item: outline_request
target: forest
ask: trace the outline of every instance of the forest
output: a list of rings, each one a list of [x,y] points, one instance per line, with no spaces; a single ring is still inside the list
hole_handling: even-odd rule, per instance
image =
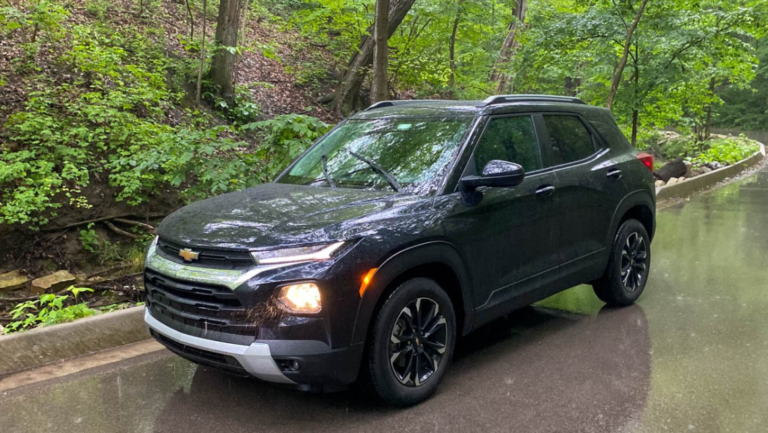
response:
[[[494,94],[533,93],[576,96],[591,104],[610,108],[632,145],[654,153],[660,162],[682,157],[696,165],[734,162],[755,149],[744,140],[712,135],[712,129],[765,130],[768,119],[768,0],[3,0],[0,4],[0,256],[6,259],[0,271],[18,269],[27,276],[64,269],[90,274],[115,266],[131,273],[140,270],[143,252],[159,219],[188,202],[270,181],[280,170],[338,121],[380,99],[482,99]],[[673,140],[663,130],[677,130]]]

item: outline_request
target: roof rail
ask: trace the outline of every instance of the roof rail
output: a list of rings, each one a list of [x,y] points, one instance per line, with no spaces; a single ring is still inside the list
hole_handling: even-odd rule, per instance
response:
[[[519,102],[550,102],[569,103],[586,105],[585,102],[580,99],[575,97],[559,96],[544,95],[524,94],[518,94],[516,95],[496,95],[488,97],[479,104],[478,107],[483,107],[497,104]]]
[[[413,104],[413,103],[430,102],[435,102],[435,100],[388,100],[384,101],[381,101],[371,105],[363,111],[368,111],[380,108],[395,106]]]

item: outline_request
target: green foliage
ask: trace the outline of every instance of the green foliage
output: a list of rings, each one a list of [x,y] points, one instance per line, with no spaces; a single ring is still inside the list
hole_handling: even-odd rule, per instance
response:
[[[692,159],[692,163],[699,166],[716,162],[725,165],[731,165],[752,155],[759,150],[759,144],[742,136],[737,138],[716,138],[707,141],[708,149],[696,157]]]
[[[5,125],[8,142],[0,155],[0,223],[43,226],[62,204],[61,196],[68,198],[71,204],[88,207],[88,202],[78,192],[90,183],[92,176],[103,173],[118,190],[116,199],[137,206],[164,188],[173,187],[190,200],[255,185],[262,178],[260,168],[264,161],[249,151],[249,144],[237,140],[238,131],[232,127],[222,126],[208,128],[201,124],[201,113],[190,111],[179,113],[175,106],[181,102],[181,94],[169,87],[167,76],[176,67],[149,38],[129,27],[121,33],[91,25],[78,25],[71,29],[71,47],[58,58],[60,67],[71,70],[74,78],[67,82],[56,82],[40,76],[41,89],[30,92],[24,110],[12,114]],[[235,107],[227,111],[233,121],[245,123],[253,120],[258,113],[258,106],[249,99],[247,89],[238,88]],[[182,122],[174,126],[166,122],[173,112]]]
[[[256,157],[266,162],[261,177],[263,181],[270,181],[293,160],[330,129],[329,125],[314,117],[296,114],[277,116],[269,120],[243,125],[243,129],[255,131],[261,135],[263,139],[255,154]]]
[[[248,87],[244,86],[236,85],[234,99],[230,104],[211,89],[205,92],[206,99],[210,101],[215,109],[221,112],[223,116],[235,124],[240,125],[255,121],[258,116],[260,107],[252,98]]]
[[[86,303],[76,303],[79,293],[90,292],[94,290],[87,288],[79,288],[72,286],[66,289],[66,295],[46,294],[40,295],[38,299],[19,303],[11,310],[11,316],[14,321],[5,326],[4,333],[9,334],[40,326],[46,326],[73,321],[77,319],[94,315],[96,312],[88,307]]]
[[[104,20],[109,10],[110,3],[104,0],[90,0],[86,2],[86,11],[97,18],[102,21]]]
[[[724,104],[719,104],[714,107],[715,117],[714,124],[719,127],[730,128],[742,128],[748,130],[765,130],[768,123],[768,77],[768,38],[763,38],[755,41],[756,51],[756,57],[760,60],[756,71],[754,80],[747,86],[733,86],[725,84],[720,86],[717,90],[717,94],[722,98]]]
[[[160,121],[176,97],[166,86],[165,77],[168,63],[149,41],[138,34],[127,40],[121,34],[86,26],[76,26],[71,31],[72,47],[58,58],[62,66],[71,68],[75,76],[73,82],[48,82],[39,90],[30,92],[24,110],[11,115],[6,124],[7,135],[16,152],[3,152],[0,156],[0,185],[16,184],[16,188],[3,188],[0,194],[0,222],[37,225],[46,223],[48,218],[44,212],[61,206],[52,197],[66,189],[75,190],[87,185],[91,174],[107,170],[119,173],[121,167],[116,165],[114,160],[138,147],[151,145],[159,135],[171,133],[172,129]]]
[[[668,140],[660,149],[661,156],[667,159],[675,159],[681,157],[692,156],[701,150],[701,143],[697,142],[695,136],[680,136]]]
[[[40,32],[44,32],[50,35],[51,39],[61,37],[62,21],[70,15],[68,11],[58,2],[50,0],[40,0],[36,2],[22,2],[19,8],[13,6],[11,2],[6,2],[7,6],[0,7],[0,33],[12,32],[17,30],[21,32],[23,41],[28,43],[32,39],[36,38]]]
[[[93,229],[93,223],[89,223],[87,226],[87,229],[80,230],[79,234],[79,238],[84,249],[92,253],[95,253],[100,243],[99,239],[96,233]]]

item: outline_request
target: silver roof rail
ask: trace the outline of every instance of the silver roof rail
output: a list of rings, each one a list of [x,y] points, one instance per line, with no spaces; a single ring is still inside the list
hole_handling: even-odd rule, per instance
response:
[[[478,107],[485,107],[491,105],[506,103],[523,102],[546,102],[569,103],[586,105],[586,103],[580,99],[575,97],[559,96],[543,95],[521,94],[515,95],[496,95],[488,97],[479,104]]]
[[[363,111],[368,111],[380,108],[395,106],[405,105],[417,103],[428,102],[434,102],[440,100],[387,100],[385,101],[381,101],[371,105]]]

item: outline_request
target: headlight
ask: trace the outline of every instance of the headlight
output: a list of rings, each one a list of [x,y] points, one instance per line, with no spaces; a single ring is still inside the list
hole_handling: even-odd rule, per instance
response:
[[[285,286],[281,288],[278,297],[278,302],[288,311],[296,313],[317,313],[321,311],[321,300],[319,287],[313,283],[301,283]]]
[[[345,242],[335,242],[337,243],[310,246],[289,248],[266,251],[260,251],[252,252],[251,255],[257,264],[272,264],[313,261],[323,261],[332,258],[334,254]]]

